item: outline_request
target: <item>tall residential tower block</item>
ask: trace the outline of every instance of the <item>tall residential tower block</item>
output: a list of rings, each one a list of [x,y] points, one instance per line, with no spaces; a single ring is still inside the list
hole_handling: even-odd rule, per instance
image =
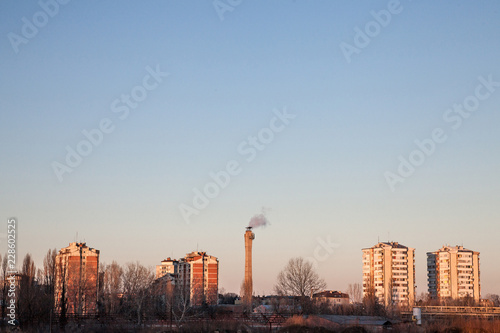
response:
[[[458,299],[466,297],[471,297],[478,303],[480,299],[480,282],[479,259],[479,252],[466,249],[461,246],[449,247],[451,246],[444,246],[436,252],[427,252],[428,284],[428,290],[431,297],[441,299]]]
[[[363,255],[362,259],[363,263],[363,296],[372,293],[385,305],[413,306],[415,298],[415,270],[414,249],[407,247],[396,242],[380,242],[373,247],[362,249]]]
[[[68,247],[61,249],[56,257],[56,271],[55,290],[54,294],[55,298],[55,312],[60,313],[84,315],[93,314],[97,314],[97,308],[99,276],[99,257],[100,251],[86,246],[86,243],[75,243],[70,243]]]

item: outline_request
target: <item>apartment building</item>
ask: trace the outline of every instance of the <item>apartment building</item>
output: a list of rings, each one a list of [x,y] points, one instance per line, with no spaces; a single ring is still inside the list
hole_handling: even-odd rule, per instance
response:
[[[158,279],[167,274],[171,274],[175,281],[174,282],[178,289],[190,295],[190,304],[193,306],[199,306],[205,303],[214,305],[217,304],[218,296],[218,283],[219,263],[216,257],[209,255],[205,252],[196,251],[186,254],[186,256],[178,261],[168,258],[162,261],[161,265],[157,265],[156,270],[156,278]]]
[[[161,265],[157,265],[156,268],[156,279],[160,278],[165,275],[170,274],[174,275],[178,274],[179,262],[180,261],[172,259],[169,257],[166,259],[162,260]]]
[[[363,255],[362,259],[363,263],[363,296],[373,292],[380,302],[387,306],[389,305],[404,306],[413,306],[415,298],[415,269],[414,248],[410,248],[396,242],[380,242],[373,247],[362,249]]]
[[[190,278],[191,298],[191,304],[197,306],[202,305],[203,301],[209,304],[217,304],[218,296],[218,269],[219,263],[217,258],[206,254],[206,252],[192,252],[185,256],[184,261],[189,265],[190,269],[188,273]]]
[[[427,253],[428,285],[428,290],[431,297],[439,299],[458,299],[466,297],[471,297],[478,303],[480,300],[480,281],[479,258],[479,252],[466,249],[461,246],[450,247],[448,244],[437,251]]]
[[[97,313],[98,288],[99,280],[99,257],[100,251],[86,246],[86,243],[75,243],[70,243],[68,247],[61,249],[56,257],[56,271],[55,290],[54,294],[55,300],[55,312],[60,313],[64,310],[66,314],[73,314],[84,315]]]

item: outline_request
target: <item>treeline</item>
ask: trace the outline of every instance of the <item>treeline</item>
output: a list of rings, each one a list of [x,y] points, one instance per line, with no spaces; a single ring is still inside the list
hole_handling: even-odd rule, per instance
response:
[[[90,313],[83,308],[77,308],[76,314],[68,305],[72,299],[71,290],[75,290],[89,298],[88,291],[84,288],[87,284],[84,276],[77,282],[69,280],[59,285],[59,292],[66,295],[57,310],[55,302],[57,264],[56,260],[57,250],[48,250],[44,258],[42,267],[37,268],[30,253],[26,254],[22,262],[22,266],[14,276],[15,280],[10,279],[7,256],[0,257],[2,280],[0,300],[2,318],[8,318],[10,299],[15,297],[15,317],[19,324],[23,326],[46,325],[51,321],[65,324],[73,318],[86,317],[112,318],[113,321],[140,324],[145,320],[154,319],[168,320],[178,324],[203,311],[207,311],[208,305],[195,310],[190,307],[190,291],[188,287],[176,284],[167,276],[156,280],[153,268],[143,266],[138,262],[129,262],[122,266],[114,261],[110,264],[101,263],[99,267],[96,311]],[[9,289],[12,282],[15,287],[15,293],[14,297],[9,297]],[[81,285],[75,287],[75,282]]]
[[[55,263],[56,249],[48,251],[44,259],[42,268],[37,269],[32,258],[31,254],[27,253],[23,260],[21,268],[17,274],[8,274],[11,270],[8,266],[8,255],[0,256],[2,281],[1,304],[1,310],[2,318],[14,319],[18,322],[21,317],[27,322],[32,323],[45,320],[49,320],[53,306],[54,298],[55,268]],[[10,313],[12,312],[8,307],[12,298],[15,302],[15,306],[14,316]]]

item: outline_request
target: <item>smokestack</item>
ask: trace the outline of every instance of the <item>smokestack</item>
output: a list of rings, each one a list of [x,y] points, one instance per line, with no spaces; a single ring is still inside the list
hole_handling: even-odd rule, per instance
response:
[[[252,227],[247,227],[244,237],[245,241],[245,272],[244,289],[244,293],[243,298],[245,306],[251,309],[252,303],[253,286],[252,275],[252,243],[254,238],[255,240],[255,235],[252,231]]]

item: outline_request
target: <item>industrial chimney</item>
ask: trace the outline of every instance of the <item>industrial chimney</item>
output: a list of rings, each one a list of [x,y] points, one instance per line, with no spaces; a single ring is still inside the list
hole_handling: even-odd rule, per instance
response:
[[[251,309],[252,301],[253,288],[252,273],[252,243],[254,238],[255,240],[255,235],[252,231],[252,227],[247,227],[244,237],[245,241],[245,273],[244,288],[244,292],[243,299],[245,306]]]

